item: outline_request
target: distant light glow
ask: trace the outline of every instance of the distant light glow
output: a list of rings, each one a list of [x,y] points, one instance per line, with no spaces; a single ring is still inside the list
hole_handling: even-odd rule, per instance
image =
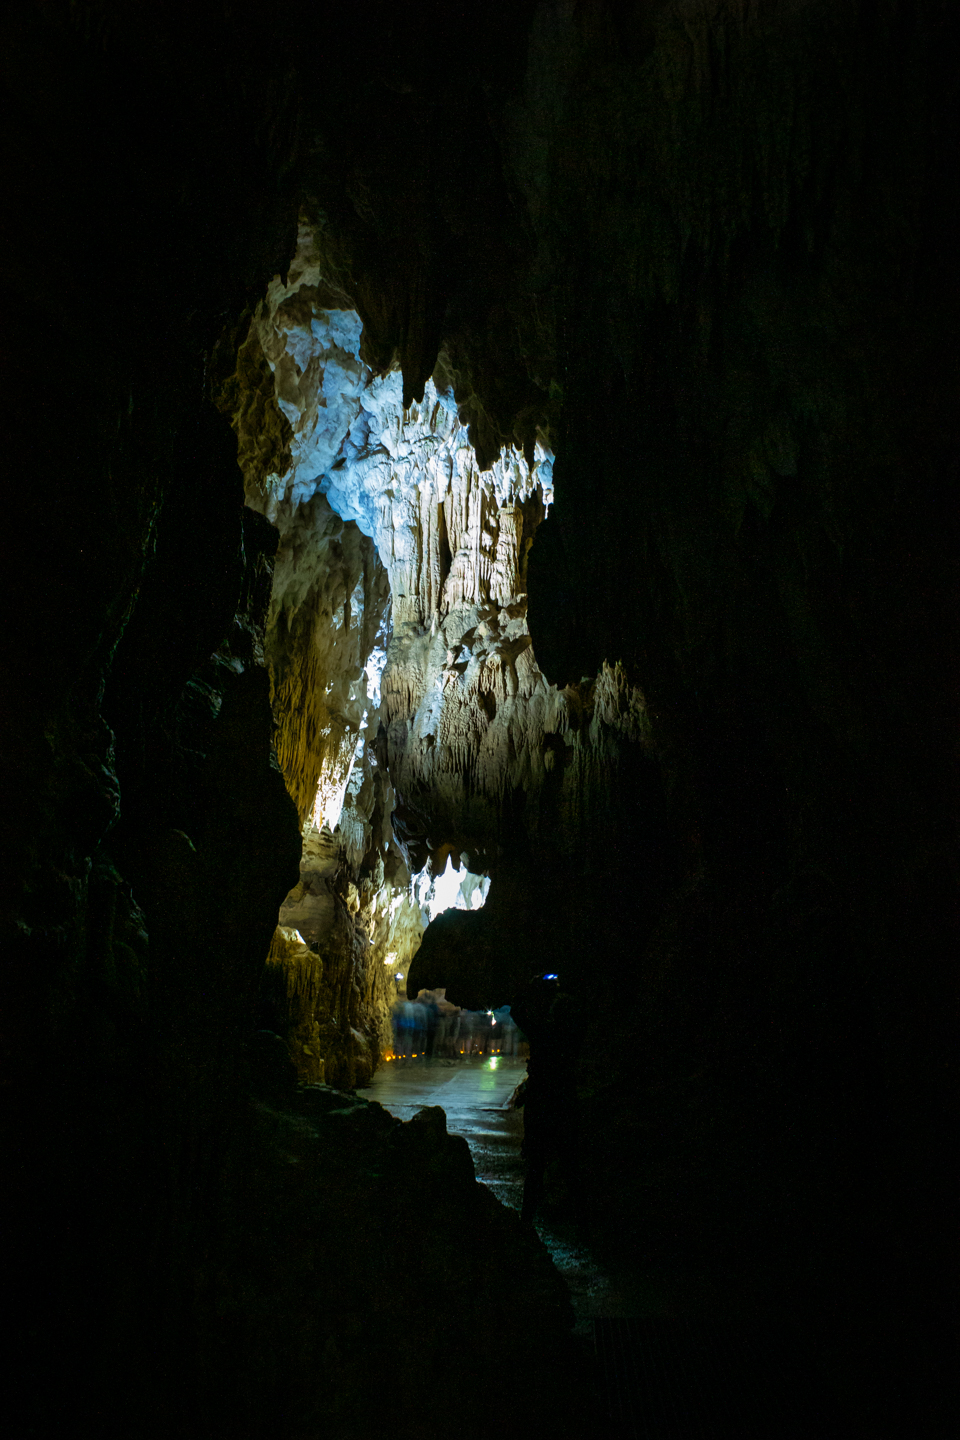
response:
[[[489,877],[477,875],[454,865],[452,857],[448,855],[444,871],[435,879],[430,876],[429,865],[413,877],[412,890],[416,902],[425,913],[428,922],[444,911],[451,909],[474,910],[483,907],[490,885]]]
[[[402,972],[398,972],[395,976],[395,980],[400,981],[406,978]]]
[[[499,1056],[494,1056],[489,1059],[488,1064],[488,1068],[491,1070],[496,1070],[498,1066],[499,1060]]]
[[[558,974],[554,973],[546,974],[541,978],[547,980],[558,980]]]

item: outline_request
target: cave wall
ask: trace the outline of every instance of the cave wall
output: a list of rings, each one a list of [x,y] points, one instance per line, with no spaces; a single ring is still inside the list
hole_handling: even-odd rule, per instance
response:
[[[571,134],[618,133],[624,148],[601,169],[557,171],[549,215],[588,256],[609,256],[598,274],[584,263],[568,293],[569,381],[555,467],[556,503],[530,558],[531,632],[548,676],[574,675],[615,653],[643,683],[688,878],[665,904],[638,961],[646,981],[625,1030],[642,1072],[633,1124],[620,1141],[666,1171],[658,1197],[645,1187],[649,1229],[669,1239],[685,1208],[706,1250],[732,1243],[780,1279],[795,1304],[835,1317],[833,1366],[872,1378],[876,1425],[892,1425],[905,1370],[931,1366],[913,1404],[935,1416],[953,1267],[949,1234],[957,867],[942,800],[957,784],[950,715],[956,636],[955,381],[938,326],[956,298],[940,267],[956,219],[944,139],[956,120],[952,92],[937,64],[940,12],[787,7],[747,25],[664,21],[651,64],[630,74],[600,31],[590,37],[610,60],[604,85],[568,84],[562,110]],[[924,1294],[930,1319],[901,1331],[894,1315]],[[589,593],[563,583],[579,564],[597,578]],[[622,227],[616,205],[640,206],[645,224]],[[621,416],[599,466],[595,436]],[[647,157],[638,175],[629,140]],[[607,933],[627,918],[616,904]]]
[[[302,1079],[351,1086],[368,1080],[377,1066],[389,1000],[382,957],[362,923],[357,885],[359,866],[370,846],[376,795],[371,792],[364,807],[354,804],[358,780],[367,779],[369,792],[379,790],[369,764],[354,768],[370,706],[366,665],[378,638],[382,639],[389,593],[385,573],[370,539],[337,516],[320,494],[303,507],[288,505],[278,518],[280,538],[265,632],[265,656],[270,675],[277,758],[300,819],[303,841],[298,880],[285,898],[278,915],[280,928],[293,928],[311,949],[286,945],[279,929],[272,945],[288,971],[301,955],[305,971],[289,990],[296,1002],[288,1015],[264,1002],[263,1025],[284,1034]],[[334,840],[327,822],[338,823],[346,799],[353,828],[344,823]],[[324,982],[318,984],[313,973],[320,962]],[[262,987],[270,990],[270,965]]]
[[[18,478],[19,460],[5,450],[4,611],[19,617],[4,655],[4,1139],[9,1166],[4,1201],[4,1258],[16,1385],[9,1422],[22,1433],[52,1433],[70,1412],[101,1415],[105,1430],[145,1406],[168,1416],[175,1396],[143,1357],[162,1353],[180,1372],[184,1397],[197,1381],[191,1314],[192,1261],[210,1236],[210,1195],[243,1091],[248,1020],[272,927],[264,910],[279,904],[297,862],[296,820],[271,757],[270,686],[258,658],[273,542],[253,517],[243,518],[234,442],[205,394],[205,360],[222,328],[288,253],[296,211],[280,177],[295,148],[292,113],[275,91],[270,135],[245,99],[253,79],[250,15],[237,11],[230,41],[219,45],[216,14],[185,16],[178,36],[155,16],[121,17],[108,7],[37,5],[3,12],[4,378],[13,412],[40,449],[31,487]],[[45,216],[56,210],[56,281],[39,279]],[[39,583],[36,503],[42,494],[48,579]],[[200,81],[213,45],[221,56],[216,85]],[[224,220],[244,212],[254,222],[243,235]]]
[[[562,107],[570,135],[617,133],[623,148],[600,165],[559,171],[547,213],[584,257],[567,292],[568,380],[555,469],[556,504],[530,556],[531,632],[545,673],[558,680],[616,654],[641,681],[670,799],[670,829],[685,852],[685,878],[663,905],[647,943],[622,958],[640,968],[640,1001],[615,1022],[631,1066],[588,1075],[600,1118],[631,1088],[636,1106],[618,1144],[644,1159],[622,1213],[646,1219],[638,1245],[673,1248],[680,1214],[688,1253],[733,1249],[782,1287],[792,1306],[825,1317],[825,1367],[841,1389],[864,1377],[851,1425],[907,1426],[911,1406],[939,1425],[951,1308],[950,1186],[956,969],[956,852],[943,824],[945,795],[956,791],[951,704],[956,637],[955,383],[938,326],[956,298],[940,267],[955,222],[948,162],[929,129],[956,117],[936,59],[938,15],[800,6],[750,25],[666,22],[648,67],[629,74],[602,33],[591,36],[610,63],[603,85],[568,84]],[[613,942],[631,911],[616,900],[600,928]],[[591,1145],[593,1165],[617,1184],[606,1145]],[[564,582],[580,566],[596,579],[588,592]],[[897,1322],[922,1293],[928,1319]],[[622,225],[623,207],[639,208],[644,224]],[[598,464],[596,435],[611,435]]]

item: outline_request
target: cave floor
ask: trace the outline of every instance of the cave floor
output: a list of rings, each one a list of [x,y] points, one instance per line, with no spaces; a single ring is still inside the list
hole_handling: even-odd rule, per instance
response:
[[[457,1060],[436,1058],[395,1061],[382,1065],[363,1093],[401,1120],[410,1120],[422,1107],[440,1105],[446,1113],[448,1132],[465,1137],[472,1153],[477,1180],[486,1185],[505,1206],[520,1212],[525,1168],[519,1152],[523,1133],[522,1112],[510,1107],[511,1096],[526,1074],[526,1061],[509,1057],[475,1055]],[[659,1285],[615,1274],[579,1240],[573,1226],[552,1212],[548,1201],[536,1218],[535,1229],[569,1288],[579,1334],[591,1334],[594,1320],[626,1318],[658,1313],[664,1305]]]
[[[611,1440],[689,1440],[693,1435],[735,1440],[802,1440],[831,1431],[812,1376],[779,1324],[739,1322],[728,1277],[667,1273],[652,1266],[648,1274],[622,1273],[605,1250],[602,1259],[552,1207],[548,1195],[534,1227],[567,1285],[575,1316],[575,1333],[591,1355],[600,1414]],[[470,1056],[458,1060],[421,1058],[387,1063],[377,1072],[363,1094],[406,1122],[425,1106],[442,1106],[449,1131],[468,1140],[477,1178],[506,1206],[519,1212],[525,1173],[519,1149],[523,1132],[522,1112],[510,1107],[511,1095],[526,1073],[526,1060],[500,1056]]]

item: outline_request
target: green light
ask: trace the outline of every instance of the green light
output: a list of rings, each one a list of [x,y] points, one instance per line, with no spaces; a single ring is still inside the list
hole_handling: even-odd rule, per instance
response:
[[[499,1057],[495,1056],[490,1058],[488,1062],[488,1066],[491,1070],[495,1070],[498,1065],[498,1058]]]

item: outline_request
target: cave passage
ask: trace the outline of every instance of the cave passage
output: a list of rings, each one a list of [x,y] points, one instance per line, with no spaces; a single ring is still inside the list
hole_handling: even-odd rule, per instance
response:
[[[354,1440],[598,1435],[603,1440],[956,1440],[957,1304],[960,528],[959,5],[937,0],[450,0],[263,5],[262,0],[25,0],[0,7],[0,360],[5,411],[0,738],[0,1133],[5,1161],[0,1234],[11,1384],[3,1418],[16,1440],[90,1432],[105,1440]],[[532,1041],[523,1115],[502,1108],[522,1055],[423,1053],[418,1034],[393,1035],[395,1008],[428,992],[491,1022],[506,1001]],[[539,1049],[523,987],[558,974],[577,1043]],[[536,1135],[536,1076],[554,1078],[538,1142],[544,1194],[531,1223],[516,1190]],[[578,1154],[572,1187],[549,1155],[548,1136]]]
[[[424,1106],[439,1106],[444,1110],[448,1132],[464,1136],[470,1146],[478,1181],[485,1183],[502,1202],[518,1212],[520,1208],[523,1174],[520,1152],[522,1125],[521,1113],[510,1106],[511,1096],[526,1074],[525,1060],[513,1057],[475,1055],[460,1061],[434,1059],[415,1065],[409,1062],[382,1066],[362,1093],[364,1097],[378,1102],[400,1119],[408,1120]]]
[[[284,901],[268,967],[275,1001],[268,1027],[281,1035],[306,1093],[326,1084],[363,1094],[420,1134],[457,1136],[468,1144],[476,1182],[531,1227],[568,1290],[577,1340],[592,1350],[601,1389],[588,1404],[607,1409],[628,1436],[634,1412],[652,1433],[684,1440],[702,1424],[712,1433],[802,1435],[819,1425],[817,1387],[802,1375],[807,1346],[792,1317],[757,1317],[751,1256],[735,1224],[718,1251],[675,1242],[668,1213],[619,1242],[605,1203],[612,1194],[626,1215],[658,1167],[682,1189],[701,1185],[687,1165],[686,1078],[671,1074],[665,1092],[609,1137],[620,1095],[636,1089],[629,1024],[596,1000],[588,959],[597,945],[590,910],[573,899],[585,883],[632,893],[639,913],[653,912],[676,876],[675,837],[662,821],[662,784],[648,750],[651,726],[645,697],[619,660],[595,656],[591,673],[554,684],[539,669],[527,621],[527,560],[553,503],[553,454],[540,442],[525,453],[506,445],[482,471],[453,396],[437,374],[411,402],[396,369],[376,374],[362,357],[362,328],[356,311],[337,308],[318,280],[314,232],[304,222],[288,277],[273,281],[252,326],[288,428],[285,465],[266,471],[262,433],[245,470],[247,502],[280,533],[267,636],[284,775],[304,825],[300,880]],[[554,985],[556,965],[571,982],[528,1077],[519,1034],[502,998],[526,991],[534,963]],[[617,985],[631,988],[630,941],[610,968]],[[708,1190],[687,1206],[703,1208],[705,1230],[717,1224]],[[666,1111],[674,1131],[658,1150],[655,1133]],[[611,835],[621,837],[611,873],[602,860]],[[653,991],[640,1030],[659,1024]],[[547,617],[546,632],[566,622],[562,607]],[[463,1240],[483,1247],[482,1230]]]
[[[536,1234],[564,1282],[573,1307],[574,1329],[587,1357],[582,1378],[589,1415],[619,1440],[688,1440],[695,1435],[784,1440],[810,1440],[824,1423],[821,1400],[803,1366],[804,1344],[791,1325],[750,1323],[728,1306],[723,1325],[717,1322],[708,1282],[696,1276],[658,1273],[653,1266],[641,1275],[608,1250],[602,1260],[561,1203],[541,1208],[534,1221]],[[520,1212],[524,1182],[522,1110],[513,1105],[515,1093],[526,1077],[526,1058],[494,1053],[472,1053],[457,1059],[423,1056],[382,1067],[362,1093],[404,1122],[442,1114],[448,1134],[462,1137],[470,1147],[476,1179],[507,1208]],[[503,1269],[497,1282],[508,1296],[520,1280]],[[456,1246],[457,1236],[432,1235],[429,1243]],[[488,1263],[497,1268],[499,1258],[491,1252]]]
[[[442,1107],[448,1132],[465,1138],[470,1148],[477,1182],[486,1186],[503,1205],[518,1213],[521,1209],[525,1168],[520,1154],[523,1131],[522,1109],[515,1106],[512,1098],[526,1076],[526,1058],[500,1054],[475,1052],[457,1060],[446,1058],[422,1059],[419,1064],[405,1062],[383,1066],[363,1092],[364,1097],[379,1103],[400,1120],[409,1121],[425,1107]],[[574,1309],[576,1333],[591,1337],[596,1318],[624,1318],[641,1313],[642,1301],[624,1276],[615,1279],[570,1224],[562,1209],[546,1216],[542,1211],[535,1219],[536,1231],[567,1286]]]
[[[303,220],[290,272],[272,281],[250,327],[248,364],[260,364],[273,405],[236,416],[247,504],[279,532],[266,641],[278,728],[278,755],[304,830],[300,878],[282,904],[268,968],[262,1024],[283,1036],[302,1081],[352,1085],[368,1079],[391,1044],[389,1017],[430,923],[451,910],[478,913],[488,901],[494,871],[509,875],[517,820],[503,796],[523,799],[531,827],[546,774],[575,742],[578,703],[547,682],[536,665],[526,620],[526,563],[531,544],[552,500],[553,455],[540,440],[523,450],[505,444],[482,471],[468,429],[439,370],[417,402],[406,399],[399,369],[375,372],[364,358],[361,318],[322,276],[316,229]],[[284,454],[271,450],[271,423]],[[284,1009],[283,989],[297,1001]]]

